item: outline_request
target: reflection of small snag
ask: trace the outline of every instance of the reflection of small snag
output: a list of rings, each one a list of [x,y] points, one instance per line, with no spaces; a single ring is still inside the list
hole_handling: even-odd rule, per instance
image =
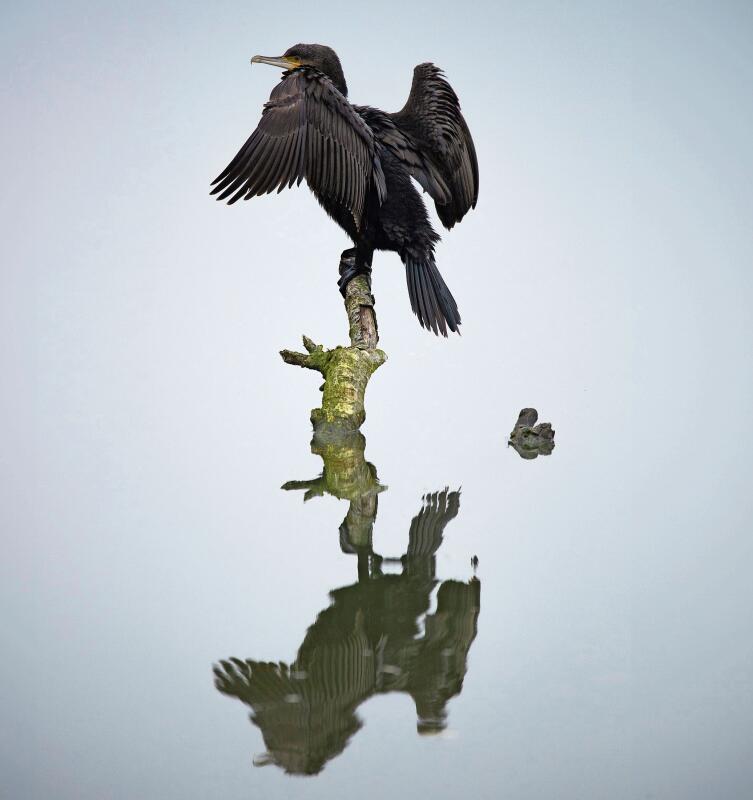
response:
[[[542,423],[536,424],[538,417],[538,412],[532,408],[523,408],[520,413],[517,421],[509,437],[509,442],[522,458],[532,460],[539,455],[550,455],[555,446],[554,439],[555,432],[552,428],[551,423]]]

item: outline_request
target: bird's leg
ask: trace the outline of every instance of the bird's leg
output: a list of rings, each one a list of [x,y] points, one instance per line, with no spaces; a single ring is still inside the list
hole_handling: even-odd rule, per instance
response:
[[[371,265],[371,255],[372,254],[355,247],[346,250],[342,252],[340,261],[339,270],[340,278],[338,281],[338,285],[343,298],[346,294],[346,288],[349,282],[358,275],[366,275],[370,283]]]
[[[350,280],[357,275],[356,264],[356,248],[354,247],[345,250],[342,252],[339,265],[339,271],[340,277],[338,281],[338,286],[343,297],[345,296],[345,288]]]

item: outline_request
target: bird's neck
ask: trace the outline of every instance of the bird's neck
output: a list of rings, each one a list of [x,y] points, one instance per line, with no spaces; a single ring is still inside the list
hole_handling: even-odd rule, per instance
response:
[[[348,91],[346,82],[342,70],[333,70],[333,74],[328,74],[328,76],[334,85],[343,96],[347,98]]]
[[[347,98],[348,91],[346,82],[341,68],[329,69],[322,69],[318,67],[314,67],[316,71],[326,76],[343,96]],[[284,70],[281,77],[283,80],[297,70]],[[305,70],[310,68],[307,64],[302,67],[296,68]]]

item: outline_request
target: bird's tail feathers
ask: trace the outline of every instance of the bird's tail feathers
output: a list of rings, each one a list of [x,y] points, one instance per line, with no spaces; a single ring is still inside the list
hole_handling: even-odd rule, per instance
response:
[[[447,329],[459,333],[461,318],[455,299],[443,279],[435,263],[432,255],[419,260],[406,255],[404,259],[408,290],[412,309],[416,315],[422,327],[430,329],[437,335],[447,336]]]

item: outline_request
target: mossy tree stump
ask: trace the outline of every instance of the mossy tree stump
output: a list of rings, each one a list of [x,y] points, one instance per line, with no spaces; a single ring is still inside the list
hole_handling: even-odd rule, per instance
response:
[[[327,494],[349,501],[349,509],[340,527],[341,548],[346,552],[353,552],[369,556],[372,552],[372,533],[378,505],[378,494],[388,488],[379,482],[376,468],[365,460],[365,439],[360,432],[352,432],[336,441],[330,437],[315,432],[311,445],[311,451],[322,458],[323,464],[322,474],[311,480],[286,482],[281,488],[285,490],[305,490],[304,501]]]
[[[347,284],[344,301],[349,324],[350,347],[339,346],[329,350],[303,336],[304,353],[282,349],[280,354],[286,363],[318,371],[324,376],[321,407],[312,410],[311,419],[315,432],[322,436],[337,439],[347,436],[358,430],[365,420],[365,392],[371,376],[387,359],[386,354],[378,347],[378,333],[373,297],[368,276],[358,275]]]

